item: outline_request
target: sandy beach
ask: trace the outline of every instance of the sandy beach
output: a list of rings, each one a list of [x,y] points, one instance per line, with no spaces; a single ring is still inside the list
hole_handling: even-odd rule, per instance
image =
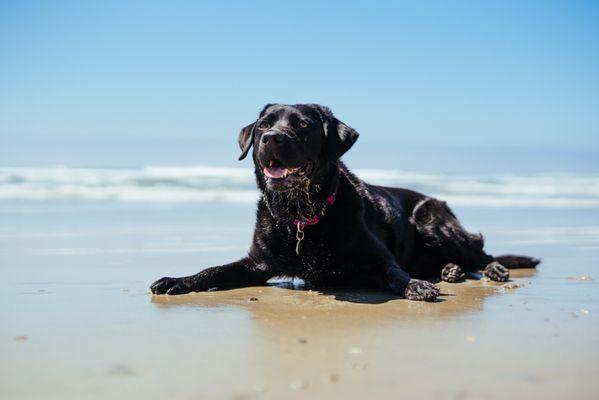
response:
[[[544,258],[539,270],[516,271],[507,285],[469,279],[459,284],[441,283],[442,301],[435,303],[410,302],[381,292],[311,290],[288,284],[170,297],[150,295],[148,285],[159,276],[191,274],[204,267],[225,262],[243,254],[251,238],[253,206],[241,204],[150,204],[64,201],[50,202],[4,202],[0,230],[0,264],[2,272],[0,346],[0,396],[7,399],[168,398],[184,399],[375,398],[494,399],[507,398],[591,398],[597,390],[599,347],[598,235],[599,213],[593,209],[459,208],[455,210],[468,228],[485,232],[492,253],[511,251]]]
[[[599,1],[192,1],[0,1],[0,400],[504,400],[585,400],[599,397]],[[407,296],[433,300],[437,292],[427,284],[409,281],[395,266],[416,274],[450,260],[468,269],[491,259],[477,256],[480,239],[464,234],[444,206],[404,190],[368,189],[346,172],[340,161],[363,182],[388,188],[404,188],[447,203],[466,231],[483,234],[488,255],[523,255],[543,260],[537,269],[512,270],[509,282],[497,283],[474,276],[454,284],[436,281],[441,293],[434,303],[410,301],[383,291],[315,288],[295,277],[277,277],[264,286],[170,296],[151,294],[149,286],[161,278],[191,276],[209,267],[227,265],[202,285],[232,287],[271,276],[245,272],[236,261],[246,256],[268,273],[285,271],[321,282],[365,282],[384,267],[386,284]],[[178,281],[167,280],[153,287],[154,292],[187,290]],[[257,210],[263,217],[250,255],[259,196],[271,199]],[[500,281],[506,273],[494,265],[486,274]],[[289,235],[270,226],[296,224]]]

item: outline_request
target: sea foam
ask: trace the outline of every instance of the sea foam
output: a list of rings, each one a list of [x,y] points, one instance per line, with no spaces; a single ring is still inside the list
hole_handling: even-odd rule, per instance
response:
[[[217,202],[254,203],[258,197],[253,172],[247,168],[200,166],[149,166],[137,169],[85,168],[72,168],[60,166],[43,168],[0,167],[0,199],[15,200],[73,199],[152,202]],[[514,206],[592,208],[599,208],[599,175],[585,174],[485,175],[464,175],[428,173],[409,171],[373,169],[359,169],[354,171],[361,178],[372,184],[409,188],[447,201],[452,205],[497,207]]]

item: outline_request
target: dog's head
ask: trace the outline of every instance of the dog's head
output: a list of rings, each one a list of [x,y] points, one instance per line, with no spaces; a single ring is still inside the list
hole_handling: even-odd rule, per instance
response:
[[[314,104],[285,105],[279,104],[269,104],[264,107],[256,121],[242,129],[239,135],[239,145],[242,152],[239,159],[245,159],[253,145],[253,156],[258,176],[269,190],[282,191],[291,190],[309,184],[317,174],[321,174],[330,163],[335,163],[354,143],[358,137],[357,132],[334,117],[331,111],[326,107]]]

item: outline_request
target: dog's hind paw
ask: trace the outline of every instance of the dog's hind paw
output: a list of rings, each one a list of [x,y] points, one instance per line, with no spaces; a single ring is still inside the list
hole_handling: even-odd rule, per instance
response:
[[[431,302],[436,300],[440,293],[438,288],[434,285],[429,282],[421,280],[412,279],[408,284],[404,292],[405,298],[411,300],[424,301]]]
[[[509,270],[505,266],[495,261],[488,264],[483,271],[483,275],[493,281],[500,282],[505,282],[509,280]]]
[[[463,279],[465,275],[461,267],[457,265],[452,263],[448,263],[441,271],[441,279],[446,282],[455,283]]]
[[[160,295],[160,294],[175,295],[188,293],[194,290],[180,278],[172,278],[166,277],[160,279],[153,283],[150,287],[152,293]]]

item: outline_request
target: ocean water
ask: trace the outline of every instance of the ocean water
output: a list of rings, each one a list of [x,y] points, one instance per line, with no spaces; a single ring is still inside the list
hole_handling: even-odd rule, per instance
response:
[[[247,204],[255,202],[258,197],[252,169],[248,167],[221,167],[199,165],[195,166],[149,166],[134,168],[76,168],[63,166],[43,167],[0,167],[0,200],[11,202],[18,201],[75,200],[158,203],[212,203],[221,202]],[[452,206],[569,208],[586,209],[599,207],[599,173],[554,172],[550,173],[439,173],[379,168],[354,168],[354,172],[369,183],[408,188],[448,201]]]

